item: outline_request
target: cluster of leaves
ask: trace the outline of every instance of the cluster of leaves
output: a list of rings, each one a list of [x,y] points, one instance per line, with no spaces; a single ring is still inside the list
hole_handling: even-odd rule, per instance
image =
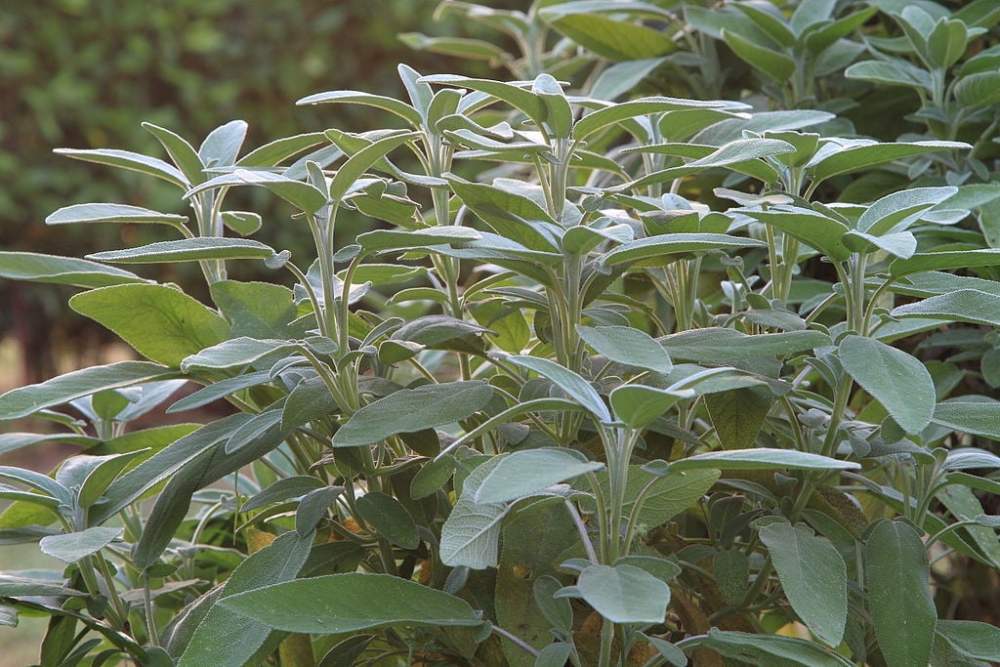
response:
[[[508,81],[399,69],[406,99],[348,90],[312,94],[299,105],[352,104],[392,116],[401,129],[327,130],[286,137],[244,152],[245,122],[227,122],[195,146],[166,128],[146,123],[170,160],[114,149],[59,149],[67,157],[134,171],[175,185],[187,215],[122,204],[74,204],[50,214],[48,224],[157,224],[174,239],[77,258],[0,252],[3,277],[81,287],[69,307],[114,332],[146,359],[90,367],[0,395],[0,419],[41,418],[58,432],[0,435],[2,452],[59,440],[82,448],[49,475],[0,466],[3,540],[33,542],[68,565],[64,572],[12,572],[0,576],[4,623],[26,612],[52,615],[41,664],[246,665],[726,665],[981,665],[1000,659],[1000,629],[960,613],[966,600],[997,585],[1000,522],[982,504],[1000,489],[1000,402],[988,395],[999,383],[1000,274],[993,150],[1000,60],[987,45],[1000,8],[979,0],[954,13],[934,3],[739,2],[723,5],[588,1],[537,3],[524,14],[447,1],[441,8],[509,34],[521,53],[466,38],[405,36],[412,46],[494,61],[516,77]],[[307,261],[253,239],[264,220],[225,203],[232,189],[260,187],[291,207],[291,225],[315,243]],[[883,142],[859,131],[845,99],[900,95],[886,84],[916,91],[911,130]],[[121,267],[185,263],[200,267],[212,305]],[[135,429],[128,424],[161,405],[178,414],[225,400],[231,413],[216,421]],[[247,261],[280,273],[267,283],[232,280],[230,266]],[[345,214],[361,214],[370,226],[347,244],[334,233]],[[663,70],[683,96],[644,95]],[[760,78],[760,93],[739,95],[746,76]],[[201,387],[176,399],[186,382]]]
[[[410,53],[394,36],[402,29],[431,19],[432,3],[394,3],[380,7],[366,0],[297,0],[289,6],[224,0],[177,0],[152,8],[145,3],[109,3],[102,0],[54,0],[44,3],[13,3],[0,17],[0,68],[6,89],[18,92],[0,99],[0,175],[5,185],[0,191],[0,247],[56,254],[77,254],[155,240],[155,231],[136,228],[67,228],[63,234],[50,234],[36,222],[65,202],[113,201],[169,210],[175,199],[170,187],[121,171],[96,180],[87,168],[66,168],[61,157],[50,153],[53,146],[96,147],[121,144],[143,153],[157,150],[155,139],[139,127],[146,120],[187,135],[205,134],[223,119],[253,116],[252,136],[260,140],[291,134],[321,122],[349,128],[365,121],[364,111],[346,106],[334,113],[297,109],[286,102],[315,90],[363,80],[367,91],[383,93],[396,90],[395,63],[412,56],[416,67],[435,71],[450,62],[443,56]],[[98,327],[64,317],[65,290],[0,284],[0,337],[18,334],[26,364],[23,381],[38,381],[55,374],[81,333],[101,339]],[[299,251],[307,249],[306,239],[278,226],[262,229],[263,240]],[[251,205],[264,216],[278,214],[280,209],[264,197],[256,197]],[[160,276],[187,280],[193,275],[182,267],[166,267]],[[45,340],[31,335],[35,329],[49,332]],[[257,277],[254,267],[246,266],[245,278]]]

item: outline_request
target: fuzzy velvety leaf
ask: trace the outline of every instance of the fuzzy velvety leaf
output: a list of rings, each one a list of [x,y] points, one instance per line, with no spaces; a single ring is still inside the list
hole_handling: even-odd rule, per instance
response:
[[[887,86],[901,86],[920,89],[929,90],[931,86],[930,76],[926,71],[912,65],[905,61],[893,59],[894,60],[878,61],[872,60],[856,63],[847,68],[844,72],[846,78],[863,80]]]
[[[664,475],[655,475],[644,470],[639,465],[632,465],[629,470],[625,493],[624,511],[628,513],[632,511],[637,501],[641,498],[642,502],[638,515],[639,522],[648,527],[660,526],[693,507],[713,486],[722,474],[717,470],[707,469],[682,472],[670,470]],[[598,472],[597,476],[600,484],[606,494],[609,490],[607,472]]]
[[[67,563],[73,563],[97,552],[119,537],[122,532],[122,528],[110,527],[93,527],[82,531],[49,536],[42,538],[39,545],[42,552]]]
[[[73,205],[61,208],[46,217],[45,224],[52,225],[87,223],[158,223],[172,226],[183,225],[187,220],[186,216],[162,213],[136,206],[108,203],[90,203]]]
[[[797,66],[794,60],[783,53],[754,42],[737,33],[723,30],[722,35],[725,42],[740,58],[767,77],[780,84],[786,82],[794,72]]]
[[[862,214],[857,223],[857,230],[879,235],[892,231],[896,232],[905,230],[909,225],[918,220],[921,213],[955,195],[960,190],[956,187],[927,187],[909,189],[887,195],[873,202]]]
[[[334,202],[341,201],[360,177],[382,159],[385,155],[419,136],[413,132],[399,132],[381,138],[369,144],[352,155],[338,170],[331,182],[329,188],[330,197]]]
[[[577,582],[577,588],[584,600],[606,619],[615,623],[659,623],[663,621],[670,598],[670,589],[665,583],[640,568],[625,563],[613,566],[595,564],[584,569]]]
[[[81,259],[35,253],[3,251],[0,255],[0,278],[13,280],[68,285],[87,288],[95,288],[128,283],[145,283],[149,281],[128,271]]]
[[[410,433],[448,424],[466,418],[484,407],[493,396],[493,389],[483,382],[471,381],[424,385],[413,389],[403,389],[371,403],[358,410],[335,434],[332,441],[333,447],[354,447],[378,442],[398,433]]]
[[[243,282],[231,280],[216,281],[210,287],[213,301],[231,325],[231,335],[250,337],[260,339],[293,337],[290,327],[291,322],[299,316],[293,298],[293,292],[284,286],[263,282]]]
[[[144,122],[140,125],[155,137],[167,152],[171,159],[192,185],[206,180],[203,171],[205,167],[203,160],[189,142],[172,131],[149,122]]]
[[[672,407],[677,401],[693,398],[695,393],[689,390],[681,390],[663,389],[637,384],[623,384],[612,391],[609,398],[616,417],[632,428],[638,429],[645,428]]]
[[[602,422],[611,422],[610,414],[600,395],[592,385],[576,373],[548,359],[524,355],[516,355],[508,358],[512,363],[537,373],[550,380],[574,400],[589,411]]]
[[[780,360],[820,347],[830,345],[830,337],[818,331],[794,331],[771,334],[749,335],[729,328],[704,328],[667,336],[659,340],[675,361],[686,361],[714,365],[730,365],[750,371],[776,376],[780,369]]]
[[[891,315],[901,318],[915,318],[961,322],[1000,327],[1000,296],[974,289],[963,289],[894,308]]]
[[[579,120],[574,127],[574,139],[581,140],[602,129],[637,116],[688,109],[729,109],[738,110],[742,108],[739,104],[730,102],[698,101],[666,97],[645,97],[616,104],[605,106],[590,113]],[[617,68],[631,63],[622,63]]]
[[[74,399],[104,390],[119,388],[163,378],[171,373],[169,369],[161,365],[143,361],[124,361],[100,366],[94,366],[65,374],[38,384],[19,387],[0,395],[0,419],[6,420],[22,418],[44,409],[66,403]]]
[[[409,32],[400,34],[398,38],[410,48],[463,58],[501,62],[510,59],[509,55],[499,47],[492,43],[484,40],[458,37],[432,37],[419,33]]]
[[[862,387],[885,407],[896,423],[908,433],[920,433],[930,422],[935,410],[936,396],[933,380],[923,363],[909,354],[871,338],[851,335],[845,338],[840,344],[838,356],[844,368]]]
[[[729,251],[747,248],[766,247],[764,242],[754,239],[723,234],[703,233],[671,233],[644,238],[624,244],[604,255],[603,263],[610,266],[652,258],[657,258],[673,254],[689,254],[702,253],[712,250],[724,250]]]
[[[552,639],[550,617],[554,615],[560,623],[557,627],[571,628],[572,612],[568,599],[551,597],[560,587],[558,568],[568,546],[576,543],[578,538],[575,526],[567,518],[563,498],[550,498],[521,506],[504,523],[501,536],[502,550],[496,573],[497,580],[496,587],[504,593],[494,601],[497,623],[503,628],[517,628],[518,637],[539,649],[543,647]],[[532,658],[522,648],[505,641],[502,646],[510,667],[533,667]],[[531,576],[522,576],[526,569]]]
[[[175,367],[187,356],[224,340],[229,333],[229,326],[220,315],[179,290],[162,285],[151,284],[147,285],[122,285],[106,287],[75,295],[69,303],[73,310],[94,320],[114,332],[144,356],[156,362]]]
[[[296,531],[289,531],[278,537],[268,546],[247,558],[230,575],[222,590],[221,599],[216,600],[194,632],[178,662],[178,667],[195,667],[209,664],[221,667],[238,667],[247,663],[269,636],[269,624],[248,617],[226,605],[224,601],[238,594],[291,580],[297,576],[308,557],[315,535],[300,536]],[[314,594],[306,595],[315,598]]]
[[[921,253],[916,254],[909,258],[895,260],[890,265],[890,273],[897,278],[924,271],[939,271],[959,269],[989,267],[1000,265],[1000,248],[983,249]]]
[[[302,152],[309,148],[325,143],[327,138],[323,132],[312,132],[278,139],[252,150],[236,162],[236,166],[247,167],[272,167],[278,165],[286,159]]]
[[[95,253],[87,256],[89,259],[114,264],[146,264],[217,260],[267,259],[275,255],[275,250],[266,245],[251,239],[216,237],[197,237],[183,240],[158,242],[134,248]]]
[[[542,11],[542,15],[553,28],[594,53],[614,61],[622,61],[654,58],[674,51],[676,46],[663,31],[642,25],[629,20],[621,20],[598,13],[590,12],[571,12],[559,9],[576,3],[564,3],[555,5]]]
[[[419,112],[410,105],[390,97],[349,90],[341,90],[314,94],[300,99],[295,103],[301,106],[323,104],[356,104],[374,107],[395,114],[417,128],[421,124],[422,118]]]
[[[240,337],[227,340],[209,347],[202,348],[196,353],[184,357],[180,364],[182,371],[223,369],[234,368],[252,364],[267,356],[286,354],[298,344],[294,342],[282,339],[257,339],[246,337]]]
[[[662,373],[669,373],[672,368],[672,363],[666,351],[652,338],[640,330],[622,326],[607,326],[589,327],[578,325],[577,330],[582,339],[600,354],[613,361],[645,370],[651,370]]]
[[[385,229],[361,233],[357,238],[358,243],[367,251],[406,250],[430,246],[453,244],[460,246],[471,241],[481,238],[481,234],[474,229],[463,227],[448,226],[411,230]]]
[[[56,597],[61,596],[86,596],[86,594],[64,586],[61,581],[54,581],[50,579],[44,579],[4,574],[0,576],[0,596],[7,597],[48,596]]]
[[[818,183],[834,176],[872,168],[872,167],[908,157],[924,155],[935,152],[955,151],[971,148],[967,143],[948,141],[920,141],[909,143],[864,143],[848,146],[827,155],[823,153],[807,165],[811,171],[813,182]]]
[[[401,503],[391,496],[378,492],[369,492],[357,500],[357,510],[359,514],[378,534],[386,539],[391,543],[405,549],[414,549],[420,544],[416,525],[413,519]]]
[[[499,503],[512,501],[541,492],[551,486],[603,468],[604,464],[588,460],[570,450],[542,448],[515,452],[501,458],[480,482],[471,497],[477,503]]]
[[[79,160],[121,168],[127,170],[134,171],[159,178],[184,189],[190,187],[189,181],[179,169],[162,160],[133,152],[115,149],[78,149],[60,148],[54,150],[55,153]]]
[[[850,229],[844,223],[811,210],[797,207],[774,207],[764,211],[745,211],[745,214],[759,221],[772,226],[804,242],[820,251],[829,258],[840,261],[845,260],[850,254],[849,249],[843,245],[843,237]]]
[[[889,667],[907,667],[928,662],[932,647],[937,614],[928,586],[928,560],[925,546],[916,530],[905,522],[883,520],[874,527],[864,547],[867,600],[878,644]]]
[[[242,186],[247,185],[264,187],[306,213],[314,213],[327,203],[327,193],[308,183],[270,172],[239,168],[233,171],[219,175],[187,191],[184,197],[189,198],[202,192],[220,188]]]
[[[1000,86],[1000,72],[992,71],[970,74],[959,79],[955,87],[955,96],[964,107],[972,107],[992,105],[1000,101],[1000,94],[998,90]]]
[[[752,448],[773,403],[771,392],[762,387],[746,387],[729,391],[714,393],[704,397],[705,404],[720,441],[724,449],[741,449]]]
[[[670,463],[670,470],[682,471],[702,469],[731,470],[759,470],[782,469],[819,470],[841,470],[860,469],[860,465],[852,462],[842,461],[819,455],[801,451],[767,448],[719,451],[695,455]]]
[[[939,620],[936,626],[937,635],[944,638],[958,653],[969,659],[990,662],[1000,661],[1000,629],[993,625],[984,622],[955,620]]]
[[[173,442],[133,469],[128,471],[113,482],[104,493],[105,500],[92,509],[91,514],[95,522],[105,521],[126,506],[140,497],[149,489],[173,475],[177,470],[203,452],[210,449],[230,436],[235,430],[249,419],[248,415],[238,413],[204,425],[199,429]]]
[[[507,515],[508,507],[502,503],[479,504],[467,498],[460,498],[452,508],[442,529],[440,547],[440,556],[443,563],[453,567],[463,566],[475,569],[483,569],[496,566],[498,561],[498,544],[502,520]]]
[[[759,530],[760,540],[767,546],[784,591],[795,611],[816,637],[832,647],[837,647],[843,639],[848,609],[846,564],[834,545],[824,537],[815,535],[808,528],[775,521]]]
[[[959,432],[982,436],[995,441],[1000,441],[1000,402],[990,399],[964,399],[960,397],[937,404],[933,417],[933,422],[949,428]]]
[[[454,87],[482,92],[506,103],[522,112],[534,121],[539,126],[546,120],[547,110],[544,101],[529,90],[510,83],[491,80],[472,78],[451,74],[443,74],[422,77],[420,81],[425,83],[450,85]]]
[[[214,129],[206,136],[198,150],[198,154],[204,164],[212,167],[229,166],[234,163],[245,139],[248,127],[247,122],[240,120],[233,120]]]
[[[718,147],[683,143],[656,144],[638,148],[640,152],[661,153],[689,159],[683,166],[671,167],[650,173],[620,187],[632,189],[650,184],[669,182],[681,177],[697,174],[711,169],[726,168],[739,173],[749,175],[767,184],[775,182],[779,176],[777,170],[760,158],[781,156],[794,153],[796,149],[792,144],[781,140],[773,139],[750,138],[733,140]]]
[[[482,621],[466,601],[449,594],[391,575],[350,573],[301,579],[264,587],[222,598],[218,605],[274,629],[311,634],[339,634],[395,625],[458,627],[479,625]]]

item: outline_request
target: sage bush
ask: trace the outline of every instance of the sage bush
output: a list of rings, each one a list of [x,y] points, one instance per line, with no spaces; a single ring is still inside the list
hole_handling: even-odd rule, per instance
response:
[[[1000,629],[995,627],[1000,549],[997,515],[1000,363],[1000,184],[996,177],[1000,50],[993,45],[1000,4],[979,0],[953,10],[932,2],[539,2],[522,13],[448,1],[439,10],[499,31],[498,43],[457,36],[403,35],[411,47],[491,62],[506,73],[494,80],[400,68],[398,98],[345,89],[308,95],[297,104],[367,106],[372,127],[316,130],[244,150],[246,122],[228,121],[198,143],[146,122],[166,158],[113,149],[57,149],[66,157],[144,174],[176,186],[178,213],[111,203],[71,204],[49,215],[46,224],[159,224],[164,241],[77,257],[0,252],[2,277],[80,287],[68,307],[114,332],[142,358],[81,369],[0,395],[0,420],[32,419],[38,430],[0,435],[0,452],[64,442],[80,449],[48,475],[5,465],[0,535],[5,543],[35,541],[66,570],[6,572],[0,578],[0,622],[13,626],[20,614],[50,617],[41,665],[502,665],[543,667],[633,665],[971,666],[1000,661]],[[206,286],[164,284],[132,272],[137,266],[196,262]],[[252,238],[263,224],[289,226],[316,247],[303,258]],[[230,204],[249,185],[282,199],[289,219],[268,219]],[[268,282],[233,280],[229,271],[248,261],[267,268]],[[228,404],[226,416],[204,423],[175,420],[211,404]],[[354,239],[337,231],[338,218],[350,212],[370,222]]]

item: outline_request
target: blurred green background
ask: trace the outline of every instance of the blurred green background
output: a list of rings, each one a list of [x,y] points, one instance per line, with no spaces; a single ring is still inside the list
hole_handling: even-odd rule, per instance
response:
[[[58,207],[85,202],[119,202],[184,213],[177,189],[146,178],[53,155],[53,147],[121,148],[163,157],[161,148],[139,124],[145,119],[176,131],[196,146],[211,129],[232,119],[245,119],[251,126],[244,151],[278,137],[330,127],[359,131],[381,127],[392,118],[373,117],[366,108],[335,105],[298,109],[294,100],[314,92],[337,89],[357,89],[393,95],[402,94],[395,66],[404,61],[424,73],[471,69],[467,63],[409,50],[396,36],[407,30],[446,35],[460,32],[458,26],[432,21],[436,0],[278,0],[251,2],[234,0],[6,0],[0,12],[0,248],[73,256],[168,238],[161,229],[139,230],[136,226],[46,227],[43,219]],[[72,289],[0,281],[0,390],[46,378],[123,352],[107,346],[114,337],[68,309],[65,302]],[[260,239],[283,248],[305,248],[304,229],[288,220],[288,211],[266,196],[243,193],[247,208],[266,216]],[[22,617],[20,629],[0,628],[0,667],[18,667],[35,662],[45,620]],[[55,566],[32,544],[0,548],[0,570]],[[62,452],[48,450],[10,461],[45,471],[58,461]],[[516,1],[495,4],[525,5]]]

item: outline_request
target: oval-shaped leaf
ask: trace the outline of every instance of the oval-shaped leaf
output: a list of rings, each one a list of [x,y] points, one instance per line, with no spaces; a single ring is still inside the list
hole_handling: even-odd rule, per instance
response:
[[[48,536],[41,539],[39,546],[43,553],[67,563],[73,563],[97,552],[119,537],[123,529],[119,527],[94,527],[78,532]]]
[[[625,563],[614,566],[602,565],[592,565],[583,570],[578,579],[577,588],[585,601],[606,619],[614,623],[663,623],[670,597],[670,590],[667,584],[640,568]]]
[[[825,538],[814,534],[805,526],[793,526],[786,522],[774,522],[760,529],[759,534],[761,540],[767,547],[785,593],[794,610],[816,637],[832,647],[837,647],[843,639],[848,609],[846,564],[834,545]]]
[[[403,389],[362,407],[335,433],[331,443],[335,447],[353,447],[376,443],[398,433],[411,433],[459,421],[482,409],[493,397],[493,389],[485,383],[477,381],[425,385],[412,389]]]
[[[508,358],[512,363],[538,373],[551,381],[573,399],[589,411],[602,422],[611,422],[611,416],[600,395],[593,386],[578,374],[548,359],[524,355],[516,355]]]
[[[70,307],[75,311],[94,320],[114,332],[144,356],[154,361],[173,367],[178,366],[185,357],[224,340],[229,332],[229,326],[218,313],[177,289],[155,284],[111,286],[78,294],[69,300]]]
[[[937,613],[928,588],[929,565],[925,546],[916,530],[905,522],[883,520],[875,526],[864,546],[864,557],[867,599],[878,644],[889,667],[904,667],[927,664],[931,653],[937,617]]]
[[[889,346],[877,340],[860,336],[848,336],[840,344],[838,356],[844,368],[855,381],[884,406],[896,423],[908,433],[915,434],[921,432],[930,422],[935,410],[936,396],[933,379],[923,363],[905,352]]]
[[[588,461],[580,455],[565,449],[540,448],[515,452],[504,457],[495,464],[481,481],[471,497],[477,503],[495,503],[508,502],[540,492],[551,486],[588,473],[603,469],[605,464],[593,461]]]
[[[373,628],[402,625],[454,627],[473,627],[482,623],[477,613],[461,598],[394,576],[379,574],[350,573],[323,576],[281,583],[222,598],[218,605],[275,629],[308,634],[339,634]]]
[[[609,326],[589,327],[578,325],[577,331],[582,339],[600,354],[615,362],[646,370],[650,370],[665,374],[670,372],[673,366],[669,356],[662,346],[647,334],[635,328],[622,326]]]

